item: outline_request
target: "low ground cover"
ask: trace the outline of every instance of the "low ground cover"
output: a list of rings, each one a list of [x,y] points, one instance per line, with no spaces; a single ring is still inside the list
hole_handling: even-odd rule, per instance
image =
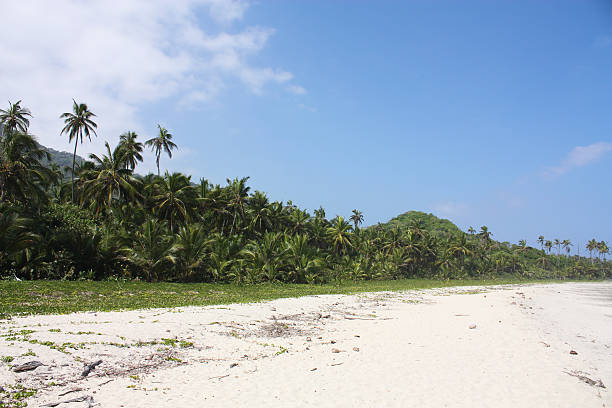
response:
[[[6,317],[17,314],[44,314],[67,313],[82,311],[103,311],[166,307],[197,306],[264,301],[279,298],[326,294],[350,294],[362,292],[393,291],[441,287],[525,283],[534,281],[511,279],[498,279],[483,280],[449,280],[445,281],[422,279],[346,282],[339,284],[311,285],[299,284],[258,284],[254,285],[191,283],[152,283],[133,281],[124,282],[100,281],[0,281],[0,317]]]

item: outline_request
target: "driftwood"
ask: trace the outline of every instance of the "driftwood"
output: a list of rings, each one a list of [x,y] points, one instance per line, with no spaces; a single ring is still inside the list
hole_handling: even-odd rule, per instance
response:
[[[95,367],[102,363],[102,360],[98,360],[86,366],[81,375],[83,379],[84,378],[87,377],[91,371],[92,371],[96,368]]]
[[[31,361],[21,365],[13,367],[13,371],[16,372],[22,372],[34,370],[38,367],[45,365],[43,364],[39,361]]]
[[[42,405],[40,406],[43,407],[55,407],[61,404],[73,403],[78,402],[82,402],[87,401],[88,403],[88,407],[92,407],[93,403],[93,397],[91,396],[83,396],[81,397],[73,398],[73,399],[55,402]]]
[[[600,379],[596,380],[591,379],[582,373],[578,371],[569,372],[567,371],[563,371],[567,374],[571,376],[575,377],[589,385],[597,387],[604,388],[605,390],[606,387]]]
[[[59,396],[64,396],[70,393],[81,391],[83,391],[83,388],[77,387],[78,388],[73,388],[61,393],[57,395]]]
[[[218,379],[220,379],[225,378],[230,376],[230,374],[225,375],[219,376],[209,377],[209,380]]]

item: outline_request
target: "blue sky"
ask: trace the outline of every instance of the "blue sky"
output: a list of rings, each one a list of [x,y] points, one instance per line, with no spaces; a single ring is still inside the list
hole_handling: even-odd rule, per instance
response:
[[[462,227],[487,225],[496,239],[514,242],[524,238],[535,246],[538,234],[584,244],[587,239],[612,240],[612,222],[608,209],[612,196],[612,5],[607,1],[271,1],[247,2],[228,0],[135,1],[110,9],[104,1],[81,2],[68,0],[42,1],[7,6],[14,19],[0,28],[5,39],[26,19],[32,28],[20,45],[0,44],[0,54],[9,58],[0,68],[0,100],[23,100],[36,116],[31,127],[44,144],[68,151],[57,116],[70,108],[71,97],[85,101],[98,116],[99,138],[78,148],[80,153],[101,152],[105,140],[115,143],[120,132],[133,128],[146,139],[160,122],[173,133],[180,149],[171,161],[162,157],[162,166],[223,184],[226,178],[250,176],[251,187],[267,192],[272,199],[288,200],[312,210],[322,204],[329,216],[348,215],[354,207],[364,212],[366,224],[380,223],[412,208],[447,217]],[[140,172],[154,169],[154,161],[150,155]],[[82,41],[85,47],[65,47]]]

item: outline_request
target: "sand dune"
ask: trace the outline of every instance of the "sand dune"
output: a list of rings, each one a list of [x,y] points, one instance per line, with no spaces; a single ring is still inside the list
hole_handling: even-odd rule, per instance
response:
[[[566,284],[444,289],[395,293],[373,293],[349,296],[314,296],[255,304],[25,317],[0,322],[0,356],[15,356],[12,366],[36,359],[45,365],[29,372],[13,373],[5,363],[0,366],[0,385],[21,384],[39,390],[28,402],[30,407],[83,397],[88,399],[57,406],[62,407],[100,406],[105,407],[225,407],[229,406],[304,407],[474,407],[599,407],[612,405],[611,391],[598,385],[612,385],[612,309],[608,297],[612,292],[612,283]],[[86,378],[80,378],[85,364],[103,360]]]

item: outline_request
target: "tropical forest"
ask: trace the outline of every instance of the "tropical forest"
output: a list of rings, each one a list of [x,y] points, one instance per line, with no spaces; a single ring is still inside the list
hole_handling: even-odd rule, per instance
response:
[[[29,131],[30,121],[35,119],[29,109],[18,100],[0,111],[0,279],[7,280],[134,280],[152,282],[208,282],[248,284],[271,282],[314,284],[370,280],[394,280],[407,278],[450,279],[478,279],[511,276],[527,279],[599,279],[612,277],[612,263],[606,259],[609,249],[606,243],[595,238],[581,249],[564,237],[525,237],[540,243],[534,247],[528,246],[525,239],[514,243],[497,241],[486,225],[462,231],[450,221],[417,211],[410,211],[382,224],[363,226],[363,213],[355,208],[350,214],[330,216],[323,207],[310,212],[287,202],[275,201],[264,192],[251,189],[248,177],[230,179],[223,185],[214,184],[205,179],[193,180],[189,174],[164,171],[164,164],[180,146],[180,138],[158,124],[158,134],[144,141],[132,130],[121,134],[118,145],[105,144],[106,152],[101,155],[78,156],[79,147],[97,137],[98,117],[83,103],[75,102],[67,112],[58,114],[63,136],[75,146],[72,154],[56,152],[41,146]],[[150,149],[155,157],[157,173],[141,175],[137,172],[145,149]]]

